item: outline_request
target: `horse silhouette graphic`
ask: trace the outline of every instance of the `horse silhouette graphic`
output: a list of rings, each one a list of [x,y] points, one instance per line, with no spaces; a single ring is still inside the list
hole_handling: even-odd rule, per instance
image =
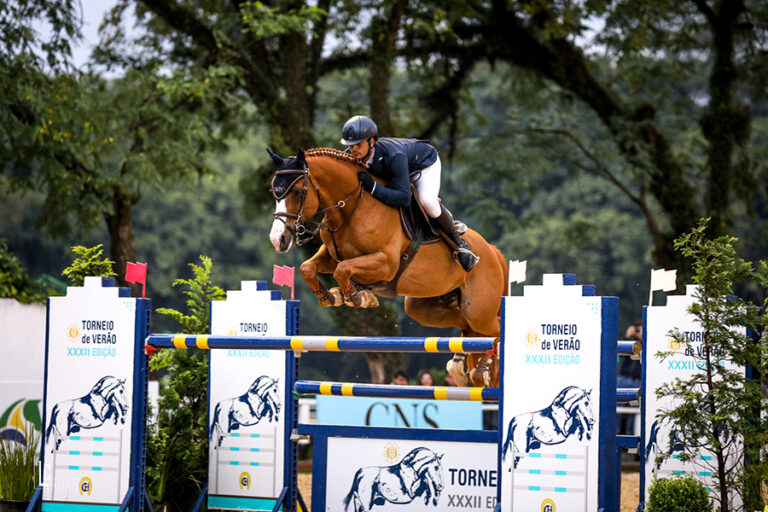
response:
[[[115,425],[119,421],[124,424],[129,405],[124,386],[126,379],[119,379],[113,376],[104,376],[95,384],[87,395],[77,398],[60,402],[53,406],[50,422],[46,430],[46,443],[51,445],[51,439],[55,440],[55,445],[51,447],[51,452],[58,450],[63,439],[83,429],[93,429],[102,426],[107,420],[112,419]]]
[[[390,466],[374,466],[361,468],[356,472],[351,489],[343,501],[346,512],[368,512],[376,505],[383,505],[387,502],[398,504],[408,504],[418,497],[423,496],[425,506],[432,500],[432,506],[437,506],[439,496],[443,489],[443,473],[441,461],[443,457],[424,447],[418,447],[411,451],[397,464]]]
[[[562,443],[575,433],[580,441],[586,436],[587,440],[591,439],[592,432],[595,420],[590,397],[591,392],[576,386],[568,386],[559,392],[550,405],[543,409],[514,416],[509,423],[507,437],[503,447],[503,459],[506,460],[507,452],[514,447],[514,467],[516,468],[522,455],[516,455],[540,448],[541,444],[554,445]]]
[[[680,433],[673,428],[668,432],[666,438],[667,442],[663,441],[665,436],[660,436],[660,431],[666,420],[658,419],[653,422],[644,451],[645,461],[653,461],[652,474],[656,475],[666,460],[676,453],[683,453],[687,451]],[[718,439],[724,451],[730,453],[741,449],[738,436],[734,436],[729,423],[723,422],[718,429]],[[709,443],[707,436],[701,435],[690,449],[697,451],[701,448],[707,448]]]
[[[217,436],[217,440],[214,446],[215,450],[219,447],[224,437],[241,426],[248,426],[256,424],[266,417],[269,422],[277,421],[281,406],[278,384],[279,379],[274,379],[263,374],[255,380],[244,394],[218,402],[214,409],[213,420],[209,430],[209,440],[213,440],[214,432]]]

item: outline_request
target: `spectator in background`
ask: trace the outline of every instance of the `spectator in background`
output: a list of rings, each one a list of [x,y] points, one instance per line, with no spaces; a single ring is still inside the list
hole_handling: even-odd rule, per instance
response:
[[[617,387],[622,388],[630,388],[639,387],[641,382],[641,361],[625,356],[619,358],[618,378]],[[642,321],[638,320],[627,328],[624,339],[630,341],[642,341]]]
[[[619,359],[619,364],[617,384],[617,388],[638,388],[641,384],[641,374],[642,370],[641,361],[633,359],[627,356],[621,356]],[[622,414],[619,419],[618,433],[624,435],[634,435],[638,433],[633,432],[633,416]],[[625,340],[632,341],[642,341],[642,321],[638,320],[628,327],[625,336]]]
[[[434,386],[435,382],[432,374],[427,370],[423,370],[419,375],[418,381],[420,385],[425,386]]]
[[[445,381],[445,386],[454,387],[456,386],[455,380],[453,376],[449,373],[446,373],[444,381]]]
[[[409,385],[409,377],[407,373],[403,370],[398,370],[395,374],[393,379],[392,384],[397,385]]]

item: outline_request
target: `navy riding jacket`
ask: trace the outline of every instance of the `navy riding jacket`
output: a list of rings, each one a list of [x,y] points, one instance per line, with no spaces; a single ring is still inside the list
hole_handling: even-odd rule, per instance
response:
[[[405,207],[410,204],[410,187],[411,177],[423,169],[436,162],[438,155],[437,151],[428,141],[413,139],[391,138],[379,138],[374,145],[374,155],[367,170],[373,175],[388,181],[389,185],[377,183],[372,194],[375,198],[390,206]]]

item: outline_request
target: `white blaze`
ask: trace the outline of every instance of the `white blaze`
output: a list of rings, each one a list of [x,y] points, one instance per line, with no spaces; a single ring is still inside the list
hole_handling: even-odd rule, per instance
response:
[[[280,240],[286,228],[285,221],[284,223],[285,217],[276,217],[273,223],[270,233],[270,240],[277,252],[280,252]],[[283,213],[287,212],[285,199],[276,202],[276,206],[275,213]],[[293,244],[291,243],[286,250]]]

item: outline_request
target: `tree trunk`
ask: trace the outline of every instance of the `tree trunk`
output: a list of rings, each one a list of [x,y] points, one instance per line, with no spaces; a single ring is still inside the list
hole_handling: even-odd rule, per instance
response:
[[[135,261],[134,238],[134,230],[132,224],[132,208],[140,199],[139,194],[128,194],[116,188],[112,198],[113,212],[104,215],[110,238],[110,257],[115,265],[114,270],[118,275],[117,280],[119,285],[135,287],[134,292],[141,286],[131,285],[125,281],[126,263]]]
[[[700,8],[708,20],[712,34],[714,62],[709,82],[710,100],[707,111],[700,120],[702,131],[708,142],[708,156],[709,184],[707,196],[707,213],[712,219],[710,227],[714,234],[719,235],[726,233],[732,224],[730,201],[735,180],[734,169],[734,152],[748,141],[750,129],[750,116],[747,106],[737,101],[734,96],[737,75],[734,60],[734,38],[739,16],[743,14],[745,7],[742,0],[721,1],[716,11],[711,10],[705,3],[700,4]]]
[[[370,66],[369,97],[371,116],[377,124],[380,134],[392,135],[394,133],[389,108],[389,86],[391,74],[391,68],[395,52],[395,44],[401,21],[402,14],[405,2],[401,0],[393,3],[386,18],[382,16],[374,16],[371,21],[370,28],[371,37]]]

